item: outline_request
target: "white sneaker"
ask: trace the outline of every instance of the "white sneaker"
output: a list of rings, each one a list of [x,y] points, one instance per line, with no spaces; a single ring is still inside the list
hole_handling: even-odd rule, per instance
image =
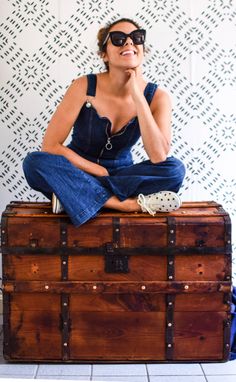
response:
[[[52,195],[52,211],[54,214],[58,214],[64,211],[64,209],[61,203],[54,193]]]
[[[180,199],[178,195],[175,193],[171,191],[160,191],[160,192],[147,195],[139,194],[138,196],[137,203],[141,206],[142,212],[147,212],[152,215],[154,216],[157,212],[169,212],[177,210],[181,205],[182,204]]]

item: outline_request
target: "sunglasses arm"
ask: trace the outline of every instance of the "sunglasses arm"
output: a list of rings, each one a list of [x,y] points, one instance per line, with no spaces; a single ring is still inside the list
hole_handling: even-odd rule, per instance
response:
[[[109,38],[110,34],[111,33],[108,33],[104,41],[102,46],[104,46],[107,42]]]

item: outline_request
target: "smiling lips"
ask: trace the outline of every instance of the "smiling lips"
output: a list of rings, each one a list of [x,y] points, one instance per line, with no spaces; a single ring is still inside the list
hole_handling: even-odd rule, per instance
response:
[[[124,56],[128,55],[132,55],[132,56],[136,54],[136,52],[132,50],[128,50],[121,52],[120,55]]]

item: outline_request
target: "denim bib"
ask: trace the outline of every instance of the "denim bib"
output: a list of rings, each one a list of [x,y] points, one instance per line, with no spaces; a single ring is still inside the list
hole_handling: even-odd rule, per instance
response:
[[[101,117],[91,103],[87,101],[83,105],[73,127],[71,143],[67,146],[83,157],[93,162],[109,167],[127,166],[133,163],[132,159],[131,150],[132,146],[137,142],[140,137],[140,129],[137,116],[133,118],[115,134],[111,134],[111,121],[106,117]],[[93,97],[96,95],[96,88],[97,78],[95,74],[86,75],[88,80],[87,95]],[[153,83],[148,83],[144,91],[144,95],[149,105],[158,86]]]

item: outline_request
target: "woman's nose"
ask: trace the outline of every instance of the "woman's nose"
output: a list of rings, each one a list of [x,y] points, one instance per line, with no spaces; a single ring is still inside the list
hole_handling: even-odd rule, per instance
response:
[[[125,45],[132,44],[130,45],[134,45],[133,40],[129,37],[128,36],[125,42]]]

